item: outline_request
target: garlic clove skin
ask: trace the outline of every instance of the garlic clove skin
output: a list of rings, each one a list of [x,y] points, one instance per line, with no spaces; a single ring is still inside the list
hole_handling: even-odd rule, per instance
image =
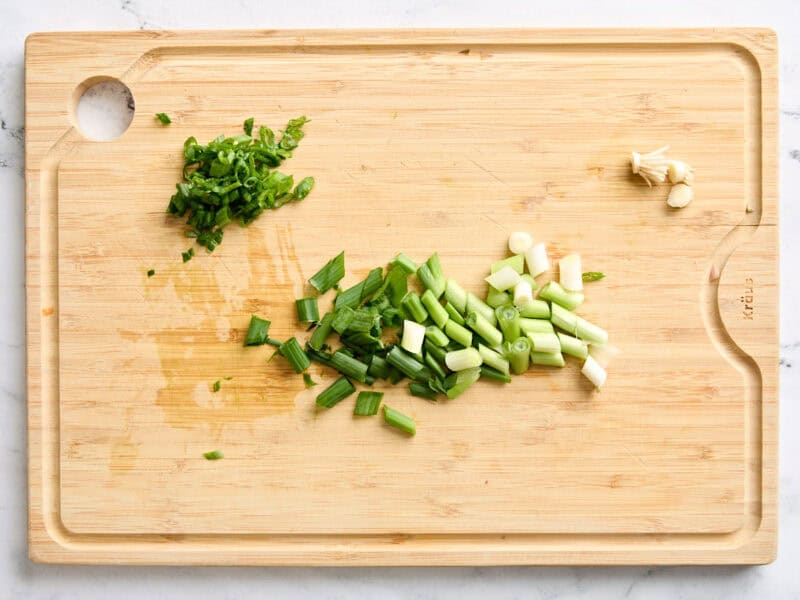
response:
[[[692,188],[684,183],[678,183],[672,187],[667,200],[668,206],[675,208],[682,208],[686,206],[690,203],[694,196]]]
[[[666,182],[668,166],[668,162],[664,154],[669,147],[668,145],[645,154],[641,154],[637,152],[632,152],[631,157],[631,166],[633,174],[639,174],[645,181],[652,188],[653,182],[660,183]]]
[[[694,181],[693,169],[686,162],[670,160],[672,161],[668,161],[668,175],[670,182],[674,184],[681,183],[685,183],[691,185]]]

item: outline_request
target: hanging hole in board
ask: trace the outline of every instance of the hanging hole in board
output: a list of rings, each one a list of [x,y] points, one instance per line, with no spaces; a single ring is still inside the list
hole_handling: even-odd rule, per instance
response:
[[[111,141],[120,137],[129,127],[133,119],[135,111],[135,102],[130,88],[118,79],[105,76],[88,78],[76,88],[74,95],[73,112],[77,126],[82,135],[91,141]]]

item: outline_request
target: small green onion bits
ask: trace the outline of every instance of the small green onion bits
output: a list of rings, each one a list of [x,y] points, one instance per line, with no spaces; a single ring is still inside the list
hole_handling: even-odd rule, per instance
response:
[[[582,273],[582,280],[585,282],[591,282],[600,280],[604,278],[605,274],[601,272],[595,272],[591,271]]]
[[[157,113],[155,114],[155,118],[159,120],[161,124],[166,125],[168,125],[172,123],[171,119],[167,114],[162,112],[163,113]]]
[[[217,460],[224,458],[223,452],[219,450],[215,450],[213,451],[206,452],[202,455],[206,458],[205,459],[210,461]]]
[[[304,199],[314,187],[314,178],[304,178],[296,186],[293,177],[275,170],[284,160],[290,157],[304,135],[303,128],[308,119],[303,116],[289,121],[281,135],[277,136],[267,127],[261,126],[253,136],[253,119],[247,119],[243,126],[244,133],[233,137],[220,136],[204,145],[191,136],[184,143],[183,181],[176,185],[177,191],[170,200],[167,212],[176,217],[188,217],[186,235],[211,252],[221,243],[224,227],[237,220],[242,226],[248,225],[267,209],[276,209],[288,203]]]

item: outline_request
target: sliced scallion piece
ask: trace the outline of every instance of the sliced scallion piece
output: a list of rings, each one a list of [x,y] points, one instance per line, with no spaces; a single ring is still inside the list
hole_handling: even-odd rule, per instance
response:
[[[417,379],[423,374],[426,369],[425,365],[421,363],[416,359],[405,352],[399,347],[395,345],[386,356],[387,362],[405,375],[412,379]]]
[[[278,352],[289,362],[296,373],[301,373],[310,366],[311,362],[308,356],[300,345],[296,338],[292,337],[280,345]]]
[[[554,333],[554,329],[553,325],[550,321],[543,319],[537,319],[521,318],[519,323],[521,332],[526,335],[532,333]]]
[[[582,273],[582,280],[585,282],[592,282],[601,280],[605,277],[605,273],[599,272],[590,271]]]
[[[490,273],[495,273],[507,266],[510,267],[519,274],[522,275],[524,271],[524,256],[521,254],[517,254],[492,264],[490,268]]]
[[[269,320],[263,319],[255,315],[252,315],[246,336],[244,342],[244,346],[255,346],[264,344],[267,342],[269,329],[271,323]]]
[[[346,331],[354,319],[355,311],[348,306],[338,308],[334,311],[331,325],[332,329],[341,335]]]
[[[334,406],[347,397],[355,392],[355,386],[344,376],[338,379],[316,397],[316,404],[321,407],[330,408]]]
[[[428,355],[433,356],[438,362],[443,362],[446,354],[446,350],[442,347],[436,346],[430,339],[426,339],[423,345],[424,352]]]
[[[481,354],[474,348],[470,347],[459,350],[448,352],[445,358],[445,362],[448,368],[452,371],[458,371],[478,367],[482,364]]]
[[[155,116],[163,125],[168,125],[172,123],[171,119],[167,114],[162,112],[163,113],[156,113]]]
[[[427,289],[423,295],[421,300],[431,318],[438,327],[443,328],[449,319],[447,312],[439,302],[438,298],[431,289]]]
[[[317,385],[318,384],[314,381],[309,373],[303,373],[303,378],[306,389],[307,388],[313,387]]]
[[[467,292],[453,279],[447,279],[444,295],[447,302],[453,305],[458,312],[463,313],[466,311]]]
[[[545,319],[550,319],[550,307],[546,301],[535,299],[530,303],[529,303],[524,306],[519,308],[520,316],[524,318]]]
[[[604,368],[591,356],[587,356],[581,371],[595,386],[596,390],[600,390],[604,384],[607,378],[607,374]]]
[[[550,320],[553,325],[564,331],[573,335],[576,335],[578,321],[578,317],[572,312],[556,303],[551,304],[551,315]]]
[[[496,346],[502,343],[503,339],[503,334],[477,312],[470,312],[466,318],[466,325],[475,332],[491,346]]]
[[[592,344],[601,346],[606,344],[608,340],[608,333],[603,329],[578,316],[576,319],[576,323],[575,336]]]
[[[411,318],[418,323],[422,323],[427,319],[428,314],[420,299],[419,295],[414,291],[409,291],[401,303],[402,307]]]
[[[417,266],[415,262],[403,253],[399,253],[390,263],[393,267],[398,267],[403,270],[407,274],[414,274],[417,270]]]
[[[449,339],[446,335],[440,328],[435,325],[427,326],[425,333],[426,339],[430,340],[436,345],[442,347],[446,346],[449,342]]]
[[[430,369],[435,376],[442,380],[446,378],[447,374],[441,364],[430,354],[426,354],[424,357],[424,362]]]
[[[480,366],[469,369],[461,370],[448,377],[445,386],[448,389],[446,394],[449,399],[453,399],[459,396],[478,380],[481,374]]]
[[[295,300],[298,321],[302,323],[308,323],[317,322],[319,319],[318,303],[316,297],[305,298]]]
[[[449,318],[449,319],[453,320],[460,325],[465,325],[465,321],[462,315],[452,303],[447,302],[444,308]]]
[[[448,320],[445,325],[444,331],[450,339],[465,347],[471,346],[472,342],[472,332],[452,320]]]
[[[482,344],[478,344],[478,351],[482,359],[483,363],[504,374],[509,375],[509,361],[504,358],[498,353]]]
[[[213,451],[205,452],[203,455],[205,459],[210,461],[217,460],[224,458],[223,452],[219,450],[215,450]]]
[[[411,435],[415,435],[416,431],[414,420],[409,417],[395,410],[384,404],[383,407],[383,413],[385,422],[389,425],[399,429],[402,431]]]
[[[480,368],[480,377],[505,383],[511,383],[511,378],[509,374],[497,370],[491,367],[484,363]]]
[[[521,319],[518,311],[513,305],[499,306],[495,310],[499,326],[503,337],[508,342],[512,342],[521,336],[520,324]]]
[[[353,414],[357,416],[369,416],[376,415],[384,395],[382,392],[366,391],[361,391],[357,396]]]
[[[421,353],[426,334],[426,330],[425,326],[410,320],[404,320],[402,334],[401,347],[409,353],[416,355]]]
[[[513,267],[506,265],[501,268],[484,279],[489,285],[502,292],[513,288],[520,280],[520,273],[516,271]]]
[[[385,359],[377,355],[373,355],[369,363],[368,374],[376,378],[385,379],[388,377],[389,371],[388,373],[389,366]]]
[[[368,371],[368,365],[344,352],[339,350],[332,355],[331,362],[331,366],[347,377],[351,378],[363,383],[365,382]]]
[[[425,287],[433,293],[437,300],[445,292],[446,282],[439,258],[437,253],[434,253],[425,263],[418,268],[417,272],[417,276]]]
[[[561,353],[584,359],[588,356],[588,346],[584,341],[561,332],[557,332],[557,336],[560,343]]]
[[[437,397],[437,393],[428,386],[424,384],[416,382],[409,382],[409,390],[412,395],[418,397],[428,400],[432,401],[436,401]]]
[[[319,351],[325,343],[331,331],[334,317],[334,313],[329,312],[324,315],[314,331],[313,332],[308,343],[311,347]]]
[[[526,372],[529,366],[531,349],[531,343],[527,337],[521,337],[516,340],[505,344],[506,357],[509,361],[511,370],[513,373],[518,375]]]
[[[185,263],[192,259],[193,256],[195,255],[194,248],[189,248],[189,249],[181,254],[182,258],[182,261]]]
[[[345,254],[343,250],[342,252],[328,262],[314,275],[308,280],[309,284],[317,290],[321,294],[326,292],[339,282],[345,276]]]
[[[584,295],[579,292],[570,292],[566,290],[558,283],[554,281],[549,281],[539,292],[539,297],[557,304],[569,310],[573,310],[582,304],[584,300]]]
[[[490,322],[491,326],[496,326],[496,316],[493,308],[488,305],[475,295],[471,293],[467,294],[466,313],[475,312],[479,313],[483,318]]]
[[[511,303],[513,298],[506,292],[501,292],[490,286],[488,286],[488,290],[486,298],[486,304],[491,307],[496,308]]]
[[[564,367],[565,363],[562,353],[551,353],[535,352],[536,351],[530,353],[531,364],[543,366]]]
[[[532,333],[527,335],[531,343],[532,351],[542,353],[557,353],[561,352],[561,346],[558,337],[553,333]]]
[[[212,390],[214,393],[218,392],[221,388],[221,382],[220,380],[216,380],[213,384],[212,386]]]

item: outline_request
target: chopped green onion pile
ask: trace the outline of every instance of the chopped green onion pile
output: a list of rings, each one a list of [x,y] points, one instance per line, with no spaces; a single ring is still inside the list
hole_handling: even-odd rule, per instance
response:
[[[304,136],[303,127],[308,120],[303,116],[289,121],[284,131],[278,137],[268,128],[262,125],[253,136],[253,119],[246,119],[243,128],[245,133],[231,137],[219,136],[205,145],[199,144],[196,138],[190,136],[184,143],[183,181],[177,184],[177,190],[170,201],[166,212],[177,217],[188,216],[186,235],[211,252],[221,243],[224,228],[235,220],[245,227],[267,209],[276,209],[290,202],[303,200],[314,187],[314,178],[306,177],[295,186],[294,177],[275,170],[292,152]],[[167,115],[160,113],[156,116],[165,124],[170,121]],[[184,252],[184,262],[190,258]]]
[[[533,365],[564,367],[564,354],[584,361],[583,372],[599,390],[606,378],[605,369],[589,355],[590,346],[603,346],[609,337],[604,330],[572,312],[585,300],[581,289],[568,289],[554,280],[539,286],[531,274],[524,273],[526,262],[523,255],[530,247],[491,265],[488,290],[485,300],[465,290],[455,280],[447,278],[436,253],[419,266],[401,252],[385,268],[376,267],[361,281],[341,291],[337,288],[346,271],[344,252],[336,256],[308,281],[320,293],[337,289],[332,308],[320,318],[316,296],[296,300],[298,322],[311,325],[312,332],[304,348],[294,336],[282,344],[268,338],[270,322],[253,315],[244,345],[279,344],[278,353],[286,359],[297,373],[302,373],[307,387],[315,385],[306,371],[312,361],[335,370],[342,375],[317,396],[316,405],[329,409],[356,392],[354,381],[371,387],[379,378],[394,385],[407,378],[410,395],[434,402],[441,397],[456,398],[481,378],[502,383],[511,382],[511,375],[522,375]],[[355,401],[354,415],[377,415],[383,393],[362,390]],[[412,435],[417,431],[411,418],[383,405],[384,421]],[[570,255],[568,262],[573,275],[561,278],[563,284],[580,282],[578,255]],[[541,243],[533,265],[550,265]],[[515,234],[515,247],[531,237]],[[423,293],[410,288],[411,283],[419,283]],[[529,292],[538,290],[538,299]]]

